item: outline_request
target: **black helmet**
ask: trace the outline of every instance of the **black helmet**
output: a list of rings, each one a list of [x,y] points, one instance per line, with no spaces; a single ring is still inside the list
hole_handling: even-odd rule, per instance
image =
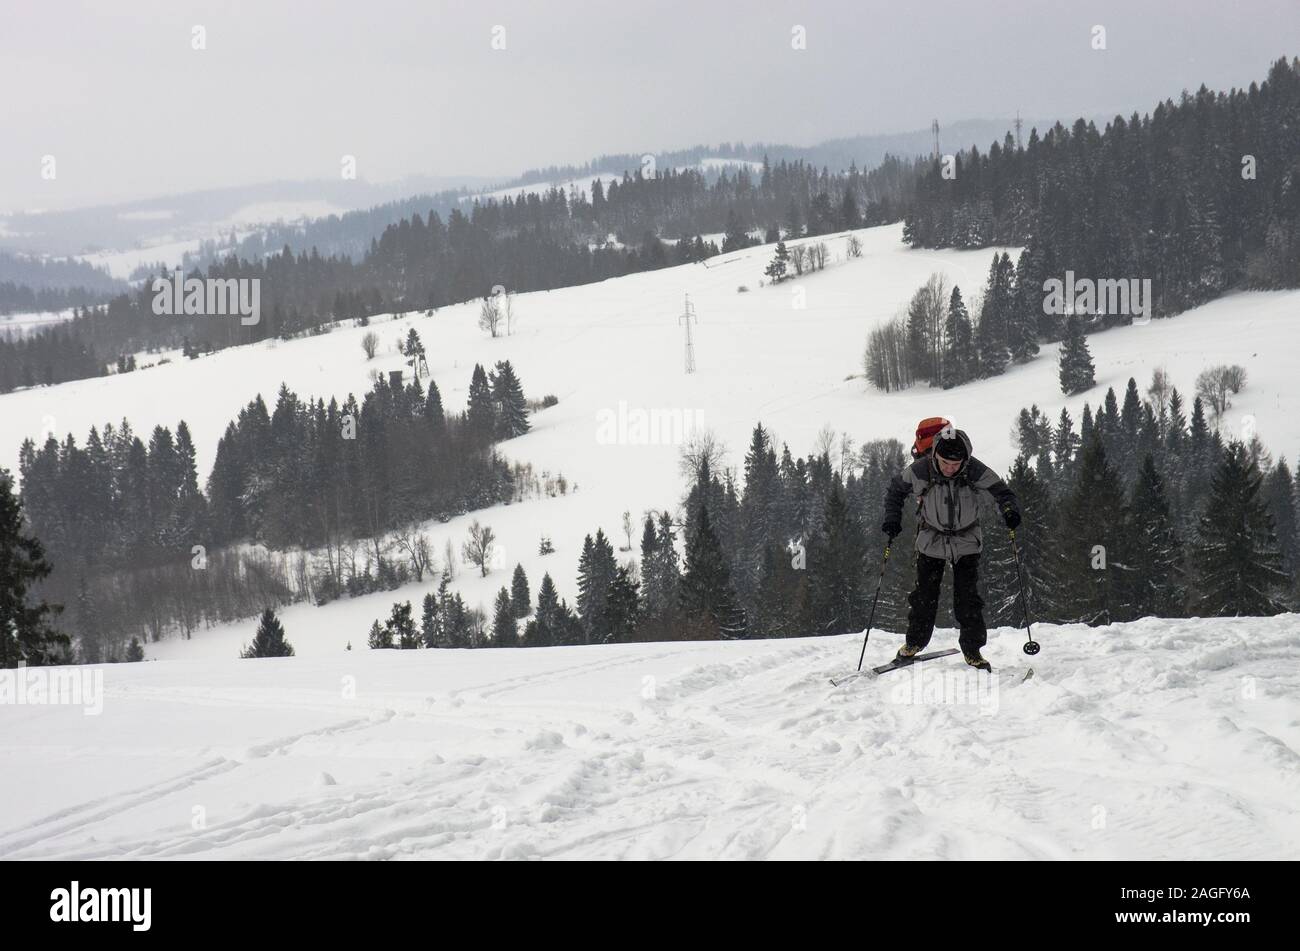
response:
[[[935,437],[934,446],[934,453],[936,457],[951,461],[966,461],[970,455],[970,445],[965,433],[948,425]]]

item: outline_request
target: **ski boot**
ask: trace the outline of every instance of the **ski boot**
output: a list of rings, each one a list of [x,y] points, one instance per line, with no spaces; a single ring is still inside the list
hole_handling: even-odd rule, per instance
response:
[[[922,648],[914,646],[905,642],[899,649],[896,655],[895,660],[900,662],[909,661],[915,657],[920,652]]]
[[[981,656],[979,649],[975,649],[969,652],[964,652],[964,658],[967,664],[974,668],[987,671],[991,673],[992,669],[991,664]]]

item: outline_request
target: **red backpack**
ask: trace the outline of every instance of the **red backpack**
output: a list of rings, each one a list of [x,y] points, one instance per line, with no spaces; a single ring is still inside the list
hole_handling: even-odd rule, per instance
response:
[[[929,452],[932,446],[935,436],[945,428],[950,425],[950,421],[941,417],[931,417],[923,420],[917,426],[914,444],[911,451],[914,459],[922,456]]]

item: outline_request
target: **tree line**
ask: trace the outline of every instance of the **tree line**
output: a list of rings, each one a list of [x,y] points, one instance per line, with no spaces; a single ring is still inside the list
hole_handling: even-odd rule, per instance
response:
[[[92,429],[82,445],[70,434],[61,442],[50,435],[40,447],[28,439],[19,453],[23,505],[28,522],[56,570],[40,585],[43,597],[67,607],[60,624],[78,639],[85,657],[120,657],[130,636],[155,639],[177,626],[186,634],[200,624],[227,621],[306,596],[322,601],[418,580],[433,562],[417,524],[543,491],[527,465],[509,465],[495,452],[495,443],[525,433],[530,425],[523,388],[508,360],[489,371],[475,365],[466,410],[448,414],[435,381],[394,384],[381,375],[363,399],[302,399],[283,385],[272,409],[257,395],[225,429],[204,489],[200,488],[193,439],[186,422],[155,428],[145,441],[127,422]]]
[[[1017,419],[1019,453],[1005,479],[1020,498],[1024,519],[1015,536],[1028,599],[1023,602],[1011,540],[988,501],[980,584],[990,626],[1022,626],[1027,602],[1032,621],[1101,625],[1144,617],[1270,615],[1300,604],[1300,531],[1297,527],[1297,481],[1283,459],[1273,463],[1259,438],[1225,439],[1198,394],[1190,407],[1162,371],[1156,373],[1144,398],[1131,379],[1121,405],[1112,388],[1096,411],[1086,403],[1077,426],[1066,409],[1055,422],[1032,406]],[[620,560],[603,529],[586,537],[577,568],[575,605],[558,598],[549,572],[541,580],[534,607],[523,567],[516,565],[511,585],[499,590],[490,614],[466,607],[443,576],[438,591],[426,595],[419,631],[390,618],[369,641],[375,647],[539,646],[657,640],[811,636],[861,631],[866,624],[883,547],[879,513],[887,484],[909,461],[898,440],[872,440],[855,451],[851,439],[823,434],[819,453],[795,460],[785,446],[778,457],[770,434],[759,424],[745,457],[743,475],[719,467],[721,454],[713,444],[686,453],[693,478],[679,515],[648,512],[643,523],[639,560]],[[904,527],[886,564],[875,625],[894,632],[905,631],[916,528],[914,507],[904,506]],[[941,603],[938,624],[954,626],[950,605]]]
[[[1300,132],[1300,59],[1279,59],[1263,82],[1217,94],[1205,88],[1160,103],[1147,115],[1118,116],[1102,130],[1079,118],[1069,130],[1058,122],[1041,137],[1035,128],[1022,149],[1010,136],[981,153],[975,148],[933,162],[916,178],[915,193],[905,216],[905,240],[915,247],[1023,246],[1016,282],[1041,301],[1044,280],[1067,272],[1089,279],[1150,278],[1154,290],[1153,317],[1174,314],[1213,299],[1229,287],[1276,288],[1300,285]],[[1110,322],[1127,322],[1129,317],[1118,313]]]

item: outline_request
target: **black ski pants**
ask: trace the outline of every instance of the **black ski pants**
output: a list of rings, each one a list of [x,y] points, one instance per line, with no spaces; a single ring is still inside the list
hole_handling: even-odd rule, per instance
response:
[[[978,592],[979,552],[959,557],[953,564],[954,615],[960,627],[959,645],[965,654],[983,647],[987,640],[987,631],[982,611],[983,603]],[[910,606],[906,639],[909,645],[922,649],[928,644],[932,636],[946,561],[917,552],[917,582],[909,597]]]

